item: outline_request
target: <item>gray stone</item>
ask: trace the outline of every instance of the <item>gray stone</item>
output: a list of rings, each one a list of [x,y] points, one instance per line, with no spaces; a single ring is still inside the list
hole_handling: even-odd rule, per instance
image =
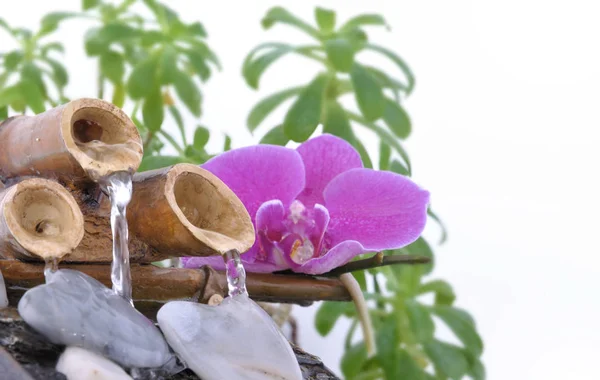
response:
[[[153,323],[132,307],[129,303],[96,280],[78,271],[64,269],[51,274],[48,283],[36,287],[26,292],[18,305],[19,313],[26,322],[52,342],[58,344],[81,347],[109,358],[126,367],[160,367],[174,359],[163,336]]]

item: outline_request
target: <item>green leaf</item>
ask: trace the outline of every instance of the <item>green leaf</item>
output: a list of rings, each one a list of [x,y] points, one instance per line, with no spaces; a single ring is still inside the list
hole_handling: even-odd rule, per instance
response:
[[[481,362],[479,358],[474,357],[467,355],[467,361],[468,359],[470,365],[470,369],[468,373],[470,377],[474,380],[485,380],[486,376],[486,372],[482,362]]]
[[[423,347],[425,351],[434,364],[436,371],[440,371],[444,375],[454,380],[460,380],[466,373],[469,369],[469,365],[465,356],[461,348],[435,339],[429,342],[423,343]]]
[[[99,55],[109,48],[110,44],[114,42],[122,42],[140,36],[140,31],[124,23],[114,22],[99,28],[92,28],[87,31],[84,37],[86,53],[91,56]]]
[[[411,175],[411,164],[410,159],[407,153],[398,140],[386,130],[378,125],[374,123],[368,121],[364,118],[359,115],[355,114],[351,112],[347,111],[350,119],[355,121],[366,127],[374,132],[379,136],[381,140],[387,143],[399,154],[406,164],[407,170],[407,175]]]
[[[290,25],[294,26],[303,31],[314,38],[318,40],[320,37],[318,30],[313,27],[292,14],[285,9],[281,7],[277,6],[270,9],[262,20],[261,23],[264,29],[268,29],[272,27],[275,23],[281,23]]]
[[[47,57],[43,59],[45,60],[52,69],[52,76],[57,86],[61,88],[66,86],[68,82],[68,74],[63,64],[53,59]]]
[[[138,170],[140,172],[162,168],[174,165],[180,163],[185,162],[184,158],[177,156],[164,156],[157,155],[153,156],[145,156]]]
[[[102,74],[107,78],[114,84],[122,83],[125,72],[125,64],[124,59],[122,55],[114,51],[105,51],[100,57],[100,69]]]
[[[435,305],[442,305],[451,306],[456,298],[456,296],[450,284],[443,280],[434,280],[420,286],[418,293],[421,294],[425,294],[431,292],[435,293]]]
[[[326,9],[319,7],[315,7],[315,17],[317,24],[322,32],[328,33],[334,30],[336,19],[336,13],[332,10]]]
[[[397,351],[395,363],[397,370],[397,377],[394,379],[419,380],[428,380],[428,375],[418,364],[405,349],[401,349]]]
[[[381,53],[396,64],[404,74],[406,77],[408,84],[406,91],[408,95],[413,91],[415,84],[415,79],[414,75],[411,70],[408,66],[403,59],[393,52],[387,49],[380,46],[371,44],[367,44],[365,47],[368,49]]]
[[[42,77],[43,73],[41,69],[32,62],[26,62],[21,69],[21,78],[29,81],[37,86],[43,98],[47,97],[46,96],[46,87]]]
[[[348,304],[342,302],[338,302],[331,301],[327,302],[323,302],[317,311],[315,318],[315,326],[317,330],[321,336],[325,336],[329,334],[333,328],[339,318],[345,313],[348,308]]]
[[[328,58],[336,70],[343,72],[349,72],[352,68],[354,61],[355,50],[352,44],[347,39],[341,38],[327,40],[325,43],[325,48]]]
[[[6,106],[2,106],[4,107],[0,107],[0,122],[8,118],[8,107]]]
[[[254,89],[258,89],[260,77],[269,66],[282,56],[294,50],[293,46],[287,44],[277,43],[266,43],[258,46],[249,53],[245,59],[242,70],[242,73],[248,85]],[[270,51],[264,53],[257,58],[254,57],[259,51],[269,47]]]
[[[466,350],[470,352],[473,356],[479,357],[483,351],[483,343],[477,331],[472,317],[464,310],[448,306],[434,306],[431,311],[440,318],[453,332],[463,344]]]
[[[431,218],[437,222],[440,227],[441,231],[441,236],[439,241],[438,244],[443,244],[447,239],[447,229],[445,225],[436,213],[435,213],[431,210],[430,206],[427,211],[427,213]]]
[[[169,111],[174,119],[178,128],[183,141],[184,145],[187,145],[187,138],[185,128],[181,114],[177,108],[172,105],[168,107]]]
[[[155,90],[149,93],[146,97],[142,108],[142,112],[144,124],[150,131],[156,132],[161,129],[161,126],[164,120],[164,112],[162,95],[160,89],[156,88]]]
[[[12,29],[4,19],[0,18],[0,28],[5,29],[8,33],[13,34],[13,30]]]
[[[252,132],[262,123],[267,116],[283,102],[291,97],[300,93],[305,87],[296,87],[278,92],[265,98],[256,104],[251,111],[247,119],[247,123],[248,129]]]
[[[398,174],[404,175],[405,176],[409,176],[410,174],[407,168],[401,163],[397,160],[393,159],[389,167],[389,170]]]
[[[210,131],[202,126],[198,126],[195,132],[194,137],[193,145],[196,150],[202,151],[208,142],[210,137]]]
[[[58,28],[59,23],[64,20],[70,18],[77,16],[77,14],[72,12],[53,12],[48,14],[47,14],[42,18],[41,22],[41,26],[40,30],[38,34],[40,36],[46,35],[54,31]]]
[[[411,329],[413,331],[416,338],[419,342],[426,342],[433,338],[434,330],[434,324],[429,311],[427,308],[416,301],[411,299],[407,299],[405,304],[408,318],[410,323]]]
[[[224,152],[227,151],[231,150],[231,138],[227,135],[225,135],[224,147],[223,150]]]
[[[400,102],[400,91],[407,93],[407,86],[395,79],[391,77],[382,71],[374,67],[370,66],[364,66],[377,80],[384,89],[389,89],[393,92],[395,101]]]
[[[359,153],[361,157],[361,159],[365,168],[373,168],[373,165],[368,153],[366,149],[362,143],[357,139],[355,138],[353,143],[351,143],[354,147]]]
[[[199,117],[201,113],[201,105],[202,97],[200,91],[190,76],[180,71],[176,71],[174,74],[173,83],[178,96],[194,116]]]
[[[350,75],[355,92],[356,100],[359,108],[367,121],[373,121],[378,119],[383,116],[385,108],[384,96],[382,88],[372,74],[361,65],[355,62],[352,67]]]
[[[381,325],[376,330],[377,358],[386,376],[386,379],[400,379],[398,372],[397,353],[399,349],[399,336],[398,321],[394,315],[388,315],[384,317]]]
[[[142,98],[151,92],[155,88],[157,87],[157,60],[151,56],[134,67],[128,81],[128,90],[131,97],[136,100]]]
[[[17,84],[12,86],[4,88],[0,90],[0,107],[4,107],[12,104],[13,102],[21,100],[23,97],[23,93],[19,84]]]
[[[161,84],[169,84],[174,82],[177,75],[178,70],[177,63],[177,51],[173,46],[167,45],[163,49],[159,63],[159,80]]]
[[[44,57],[46,57],[48,53],[52,51],[56,51],[60,53],[64,53],[64,47],[61,43],[57,42],[53,42],[45,45],[41,47],[40,51],[40,55]]]
[[[283,127],[286,135],[294,141],[300,142],[308,139],[318,126],[321,116],[325,91],[329,80],[329,76],[325,74],[319,74],[300,94],[287,113],[284,120]]]
[[[389,168],[390,163],[391,151],[390,147],[386,142],[382,141],[380,143],[380,151],[379,166],[379,170],[388,170]]]
[[[397,103],[391,100],[386,98],[385,101],[385,108],[383,117],[385,122],[395,135],[402,139],[406,139],[410,135],[411,131],[411,122],[408,115],[404,109]]]
[[[101,2],[101,0],[82,0],[82,9],[84,10],[88,10],[97,7]]]
[[[189,60],[190,64],[194,70],[200,77],[205,82],[210,76],[210,69],[206,62],[205,56],[198,51],[194,50],[188,50],[185,52]]]
[[[3,62],[4,66],[7,71],[11,71],[17,68],[17,67],[22,61],[24,57],[24,53],[20,50],[16,50],[11,52],[4,55]]]
[[[350,19],[340,27],[339,31],[340,33],[347,32],[358,27],[369,25],[380,26],[384,26],[389,28],[385,20],[381,15],[375,14],[364,14],[362,15],[356,16]]]
[[[158,43],[168,41],[168,36],[159,31],[155,31],[151,30],[149,31],[144,31],[142,35],[141,34],[141,38],[140,42],[141,46],[148,48]]]
[[[367,353],[364,341],[353,345],[348,349],[345,352],[341,360],[340,366],[343,374],[346,379],[350,379],[354,377],[360,373],[367,359]]]
[[[342,138],[352,144],[356,140],[352,130],[350,122],[345,111],[339,103],[335,100],[331,100],[326,103],[325,118],[323,125],[323,132],[331,134]]]
[[[27,105],[31,108],[33,112],[37,114],[41,113],[45,111],[44,97],[38,84],[30,79],[25,79],[20,82],[20,88],[24,99]]]
[[[112,102],[116,107],[122,108],[124,104],[125,98],[125,88],[123,84],[116,84],[114,87]]]
[[[285,134],[283,127],[283,125],[278,125],[272,129],[260,140],[260,144],[264,144],[277,145],[285,146],[290,140]]]
[[[208,36],[205,29],[202,23],[198,22],[195,22],[187,26],[187,29],[189,33],[195,36],[204,38]]]

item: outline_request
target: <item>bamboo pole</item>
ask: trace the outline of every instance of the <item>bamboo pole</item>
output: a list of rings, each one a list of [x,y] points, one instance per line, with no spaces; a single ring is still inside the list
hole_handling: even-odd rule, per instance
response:
[[[86,180],[97,180],[111,173],[119,171],[136,171],[142,159],[142,146],[141,139],[136,127],[126,114],[116,106],[98,99],[79,99],[49,110],[36,116],[18,116],[10,118],[0,124],[0,180],[31,176],[54,178],[67,182]]]
[[[208,267],[197,269],[171,268],[162,268],[151,265],[133,264],[131,267],[134,302],[138,310],[151,317],[155,316],[156,311],[165,303],[171,300],[195,299],[206,304],[214,294],[227,296],[227,284],[225,274]],[[350,295],[339,279],[302,275],[291,275],[247,273],[246,285],[251,298],[258,301],[307,305],[315,301],[323,300],[338,301],[350,301]],[[10,304],[15,305],[26,290],[44,283],[43,265],[18,261],[0,260],[0,269],[4,276]],[[61,264],[59,268],[79,270],[95,278],[107,286],[111,287],[110,265],[75,265]]]
[[[171,167],[135,174],[133,180],[133,194],[127,212],[130,235],[130,262],[152,262],[172,257],[220,255],[233,248],[245,253],[254,243],[255,235],[251,219],[241,201],[227,186],[211,173],[197,166],[189,164],[178,164]],[[112,259],[112,238],[110,226],[110,203],[108,197],[101,192],[97,184],[90,184],[86,186],[74,186],[71,190],[84,215],[85,223],[85,235],[80,245],[70,254],[63,259],[67,262],[100,262],[109,263]]]
[[[79,244],[83,236],[83,216],[71,194],[56,182],[50,180],[37,178],[31,178],[0,191],[0,257],[11,259],[44,260],[61,257],[70,252]]]

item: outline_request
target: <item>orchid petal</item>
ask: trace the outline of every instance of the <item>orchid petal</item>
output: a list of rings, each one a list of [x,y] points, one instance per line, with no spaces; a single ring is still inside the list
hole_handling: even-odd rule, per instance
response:
[[[221,154],[206,162],[202,167],[216,175],[220,179],[238,196],[247,209],[253,221],[258,209],[264,202],[275,199],[281,200],[285,205],[289,205],[302,190],[305,183],[305,174],[303,162],[299,154],[294,150],[279,146],[269,145],[258,145],[231,150]]]
[[[336,268],[349,262],[353,257],[366,252],[363,246],[357,241],[348,240],[340,243],[335,246],[324,255],[320,257],[315,258],[308,261],[298,268],[294,268],[293,271],[314,275],[326,273]]]
[[[297,151],[301,156],[304,163],[306,176],[306,183],[304,189],[297,198],[308,208],[312,207],[316,203],[324,204],[323,192],[329,182],[339,174],[351,169],[362,167],[362,162],[359,154],[349,143],[342,139],[329,134],[324,135],[311,139],[298,146]]]
[[[328,226],[330,220],[330,216],[328,210],[323,205],[319,204],[315,204],[313,210],[313,219],[315,223],[315,227],[310,236],[315,248],[318,255],[321,249],[324,236]]]
[[[413,242],[419,237],[425,226],[427,206],[429,201],[429,193],[421,189],[408,178],[394,173],[360,168],[362,169],[352,169],[339,175],[331,181],[324,191],[325,204],[330,214],[331,219],[327,233],[331,244],[335,244],[348,240],[357,240],[368,250],[380,250],[400,248]]]

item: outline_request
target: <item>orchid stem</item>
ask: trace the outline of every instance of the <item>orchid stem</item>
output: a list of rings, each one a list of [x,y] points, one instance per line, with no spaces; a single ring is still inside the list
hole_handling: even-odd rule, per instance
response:
[[[363,333],[366,348],[368,356],[371,357],[375,355],[375,341],[372,323],[365,299],[359,284],[351,273],[344,273],[339,276],[341,282],[347,289],[351,296],[356,308]]]
[[[322,275],[327,276],[337,276],[341,274],[346,273],[368,269],[399,264],[407,264],[412,265],[430,263],[430,258],[424,256],[408,255],[391,255],[385,256],[382,251],[370,257],[365,259],[353,261],[334,269]]]

